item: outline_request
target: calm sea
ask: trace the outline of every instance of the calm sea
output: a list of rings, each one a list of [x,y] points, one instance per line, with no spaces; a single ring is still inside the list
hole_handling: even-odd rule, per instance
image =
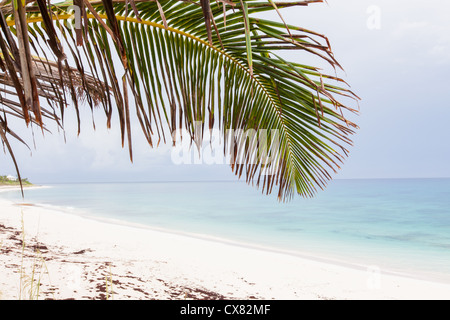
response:
[[[75,184],[53,185],[49,188],[26,190],[24,201],[60,209],[67,212],[110,221],[130,223],[227,241],[300,255],[331,260],[363,267],[376,267],[383,271],[412,275],[427,279],[444,281],[450,283],[450,179],[388,179],[384,180],[336,180],[331,182],[327,189],[312,199],[297,198],[287,203],[279,203],[274,196],[262,195],[260,191],[242,182],[165,182],[143,183]],[[19,192],[0,193],[0,197],[22,202]]]

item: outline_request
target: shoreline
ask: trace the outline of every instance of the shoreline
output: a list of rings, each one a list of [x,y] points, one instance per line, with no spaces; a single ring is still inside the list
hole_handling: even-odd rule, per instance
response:
[[[36,207],[81,217],[85,219],[102,223],[139,229],[158,233],[167,234],[221,244],[245,249],[254,250],[289,256],[321,263],[329,264],[361,271],[365,271],[373,266],[365,264],[349,261],[339,258],[330,257],[325,254],[320,255],[312,252],[293,250],[260,244],[241,241],[207,234],[187,232],[178,230],[159,227],[149,225],[111,218],[96,217],[88,214],[81,214],[74,212],[68,212],[57,207],[45,206],[30,204]],[[384,268],[379,270],[381,274],[396,276],[417,280],[438,283],[450,284],[448,280],[439,278],[439,276],[427,277],[422,274],[416,273],[408,273],[401,270],[399,271]],[[22,205],[30,205],[27,202]]]
[[[153,231],[165,234],[170,234],[206,241],[215,242],[221,244],[229,245],[241,248],[264,251],[271,253],[286,255],[328,264],[330,264],[362,271],[366,271],[369,269],[378,268],[380,273],[388,275],[397,276],[419,280],[450,285],[450,279],[446,274],[440,273],[420,271],[416,270],[408,271],[390,266],[385,263],[381,267],[379,262],[373,265],[354,260],[350,261],[347,257],[331,256],[324,252],[319,253],[310,251],[291,249],[284,248],[251,242],[244,240],[238,240],[209,234],[189,232],[185,231],[154,226],[142,223],[129,221],[113,218],[101,217],[93,215],[92,212],[86,211],[72,207],[62,207],[49,204],[33,204],[25,202],[23,205],[29,205],[46,210],[77,216],[97,222]],[[3,190],[0,187],[0,192],[5,191],[20,191],[20,187],[10,187]],[[52,186],[38,185],[28,187],[31,189],[52,188]],[[20,205],[19,202],[14,205]]]
[[[282,248],[255,243],[246,242],[222,237],[199,233],[195,233],[172,229],[154,226],[112,218],[97,217],[88,213],[84,213],[78,209],[71,211],[72,207],[68,208],[60,207],[51,205],[33,204],[25,202],[26,203],[14,203],[14,205],[34,206],[34,207],[61,213],[78,216],[86,219],[103,223],[152,231],[165,234],[169,234],[222,244],[248,249],[258,250],[266,252],[291,256],[323,263],[331,264],[362,271],[366,271],[370,266],[369,265],[345,260],[341,258],[331,257],[324,254],[320,255],[316,253]],[[407,273],[403,271],[386,270],[384,267],[380,272],[387,275],[399,276],[413,279],[434,282],[444,282],[450,285],[448,280],[441,279],[437,276],[433,277],[427,277],[422,274],[416,273]],[[34,188],[52,188],[49,186],[34,186]],[[0,192],[5,191],[14,191],[12,190],[0,190]],[[19,191],[21,188],[11,188]]]
[[[365,270],[316,259],[309,256],[301,256],[233,243],[151,228],[112,223],[37,206],[19,206],[11,201],[1,199],[0,204],[1,209],[0,224],[2,231],[1,244],[2,274],[8,275],[0,280],[0,299],[16,299],[18,268],[22,248],[20,244],[21,216],[23,211],[26,241],[35,245],[26,245],[26,259],[33,259],[33,248],[39,248],[52,283],[46,285],[44,273],[40,299],[50,298],[61,299],[101,299],[106,297],[108,266],[111,275],[114,299],[295,299],[450,299],[450,285],[409,278],[372,270]]]
[[[0,192],[20,191],[21,190],[20,185],[0,185]],[[23,188],[26,189],[31,189],[46,188],[50,188],[50,186],[38,185],[24,185]]]

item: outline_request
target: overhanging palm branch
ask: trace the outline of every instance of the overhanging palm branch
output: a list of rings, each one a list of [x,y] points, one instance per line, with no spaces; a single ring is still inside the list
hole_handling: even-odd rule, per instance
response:
[[[53,4],[40,0],[25,3],[20,0],[13,3],[7,1],[2,7],[0,44],[2,52],[0,79],[6,85],[5,93],[16,92],[17,102],[3,101],[4,116],[0,118],[2,140],[9,149],[8,135],[18,138],[7,125],[6,114],[17,116],[44,127],[47,121],[53,120],[62,126],[63,109],[71,102],[77,111],[81,96],[90,107],[103,106],[109,127],[114,108],[119,116],[123,145],[127,141],[132,159],[131,112],[135,112],[145,136],[151,146],[171,141],[175,130],[186,129],[192,142],[204,135],[202,131],[218,127],[224,134],[225,144],[224,151],[233,161],[230,166],[237,175],[245,175],[248,182],[262,186],[262,191],[269,193],[277,185],[279,199],[287,199],[296,193],[311,197],[318,187],[323,188],[331,177],[329,171],[336,171],[347,154],[347,146],[351,144],[349,137],[356,126],[343,114],[356,111],[339,101],[357,98],[339,77],[322,73],[318,68],[282,58],[285,50],[299,51],[325,61],[333,68],[341,68],[332,53],[326,37],[310,30],[258,18],[257,13],[292,6],[305,6],[316,1],[304,1],[281,3],[252,0],[221,0],[217,1],[163,0],[148,1],[128,0],[77,1]],[[81,8],[78,29],[66,23],[73,20],[73,4]],[[264,147],[257,136],[244,135],[252,130],[268,132]]]

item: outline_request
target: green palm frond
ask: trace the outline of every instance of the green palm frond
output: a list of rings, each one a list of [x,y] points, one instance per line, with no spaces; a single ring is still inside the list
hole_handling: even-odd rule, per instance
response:
[[[2,104],[6,112],[24,118],[29,109],[38,124],[42,113],[43,125],[50,119],[59,121],[64,109],[71,97],[77,110],[80,96],[92,107],[103,106],[109,126],[114,107],[119,115],[123,146],[127,141],[132,158],[130,98],[143,132],[151,146],[172,140],[174,131],[186,129],[192,142],[202,136],[205,129],[219,128],[224,133],[225,145],[224,150],[233,160],[231,167],[238,176],[245,175],[248,182],[262,186],[262,191],[269,193],[277,185],[279,199],[288,199],[296,193],[306,196],[313,196],[317,188],[323,188],[331,177],[329,171],[336,171],[347,154],[347,146],[351,144],[350,136],[357,126],[346,118],[344,114],[357,111],[341,102],[349,98],[358,99],[342,79],[321,72],[318,68],[282,58],[285,50],[296,50],[326,61],[332,69],[340,68],[325,36],[303,28],[258,18],[258,12],[277,10],[290,6],[304,6],[318,1],[305,1],[281,3],[252,0],[199,2],[172,0],[146,1],[98,1],[76,0],[77,4],[84,8],[80,21],[81,29],[75,29],[66,23],[72,18],[71,11],[73,1],[47,6],[44,0],[38,0],[36,5],[33,0],[25,7],[30,47],[41,60],[33,59],[41,104],[41,112],[19,102]],[[14,81],[12,70],[20,69],[17,59],[12,53],[15,46],[7,39],[17,35],[17,21],[7,2],[2,8],[8,30],[3,29],[2,66],[1,79],[17,91],[24,90],[21,80]],[[244,132],[268,132],[266,143],[263,147],[257,135],[250,136]],[[7,128],[1,117],[1,128]],[[3,129],[2,140],[8,133]],[[70,67],[68,61],[75,61]]]

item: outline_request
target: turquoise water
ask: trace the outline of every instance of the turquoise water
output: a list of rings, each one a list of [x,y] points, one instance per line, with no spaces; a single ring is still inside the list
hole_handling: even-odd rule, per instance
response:
[[[45,206],[55,206],[63,210],[96,218],[118,220],[186,233],[220,238],[297,254],[329,259],[361,266],[378,266],[382,271],[397,272],[450,283],[450,179],[392,179],[386,180],[334,180],[327,188],[312,199],[297,198],[287,203],[279,203],[274,196],[266,196],[242,182],[180,182],[93,184],[67,184],[53,185],[49,188],[26,190],[25,201]],[[3,192],[0,197],[21,201],[19,192]]]

